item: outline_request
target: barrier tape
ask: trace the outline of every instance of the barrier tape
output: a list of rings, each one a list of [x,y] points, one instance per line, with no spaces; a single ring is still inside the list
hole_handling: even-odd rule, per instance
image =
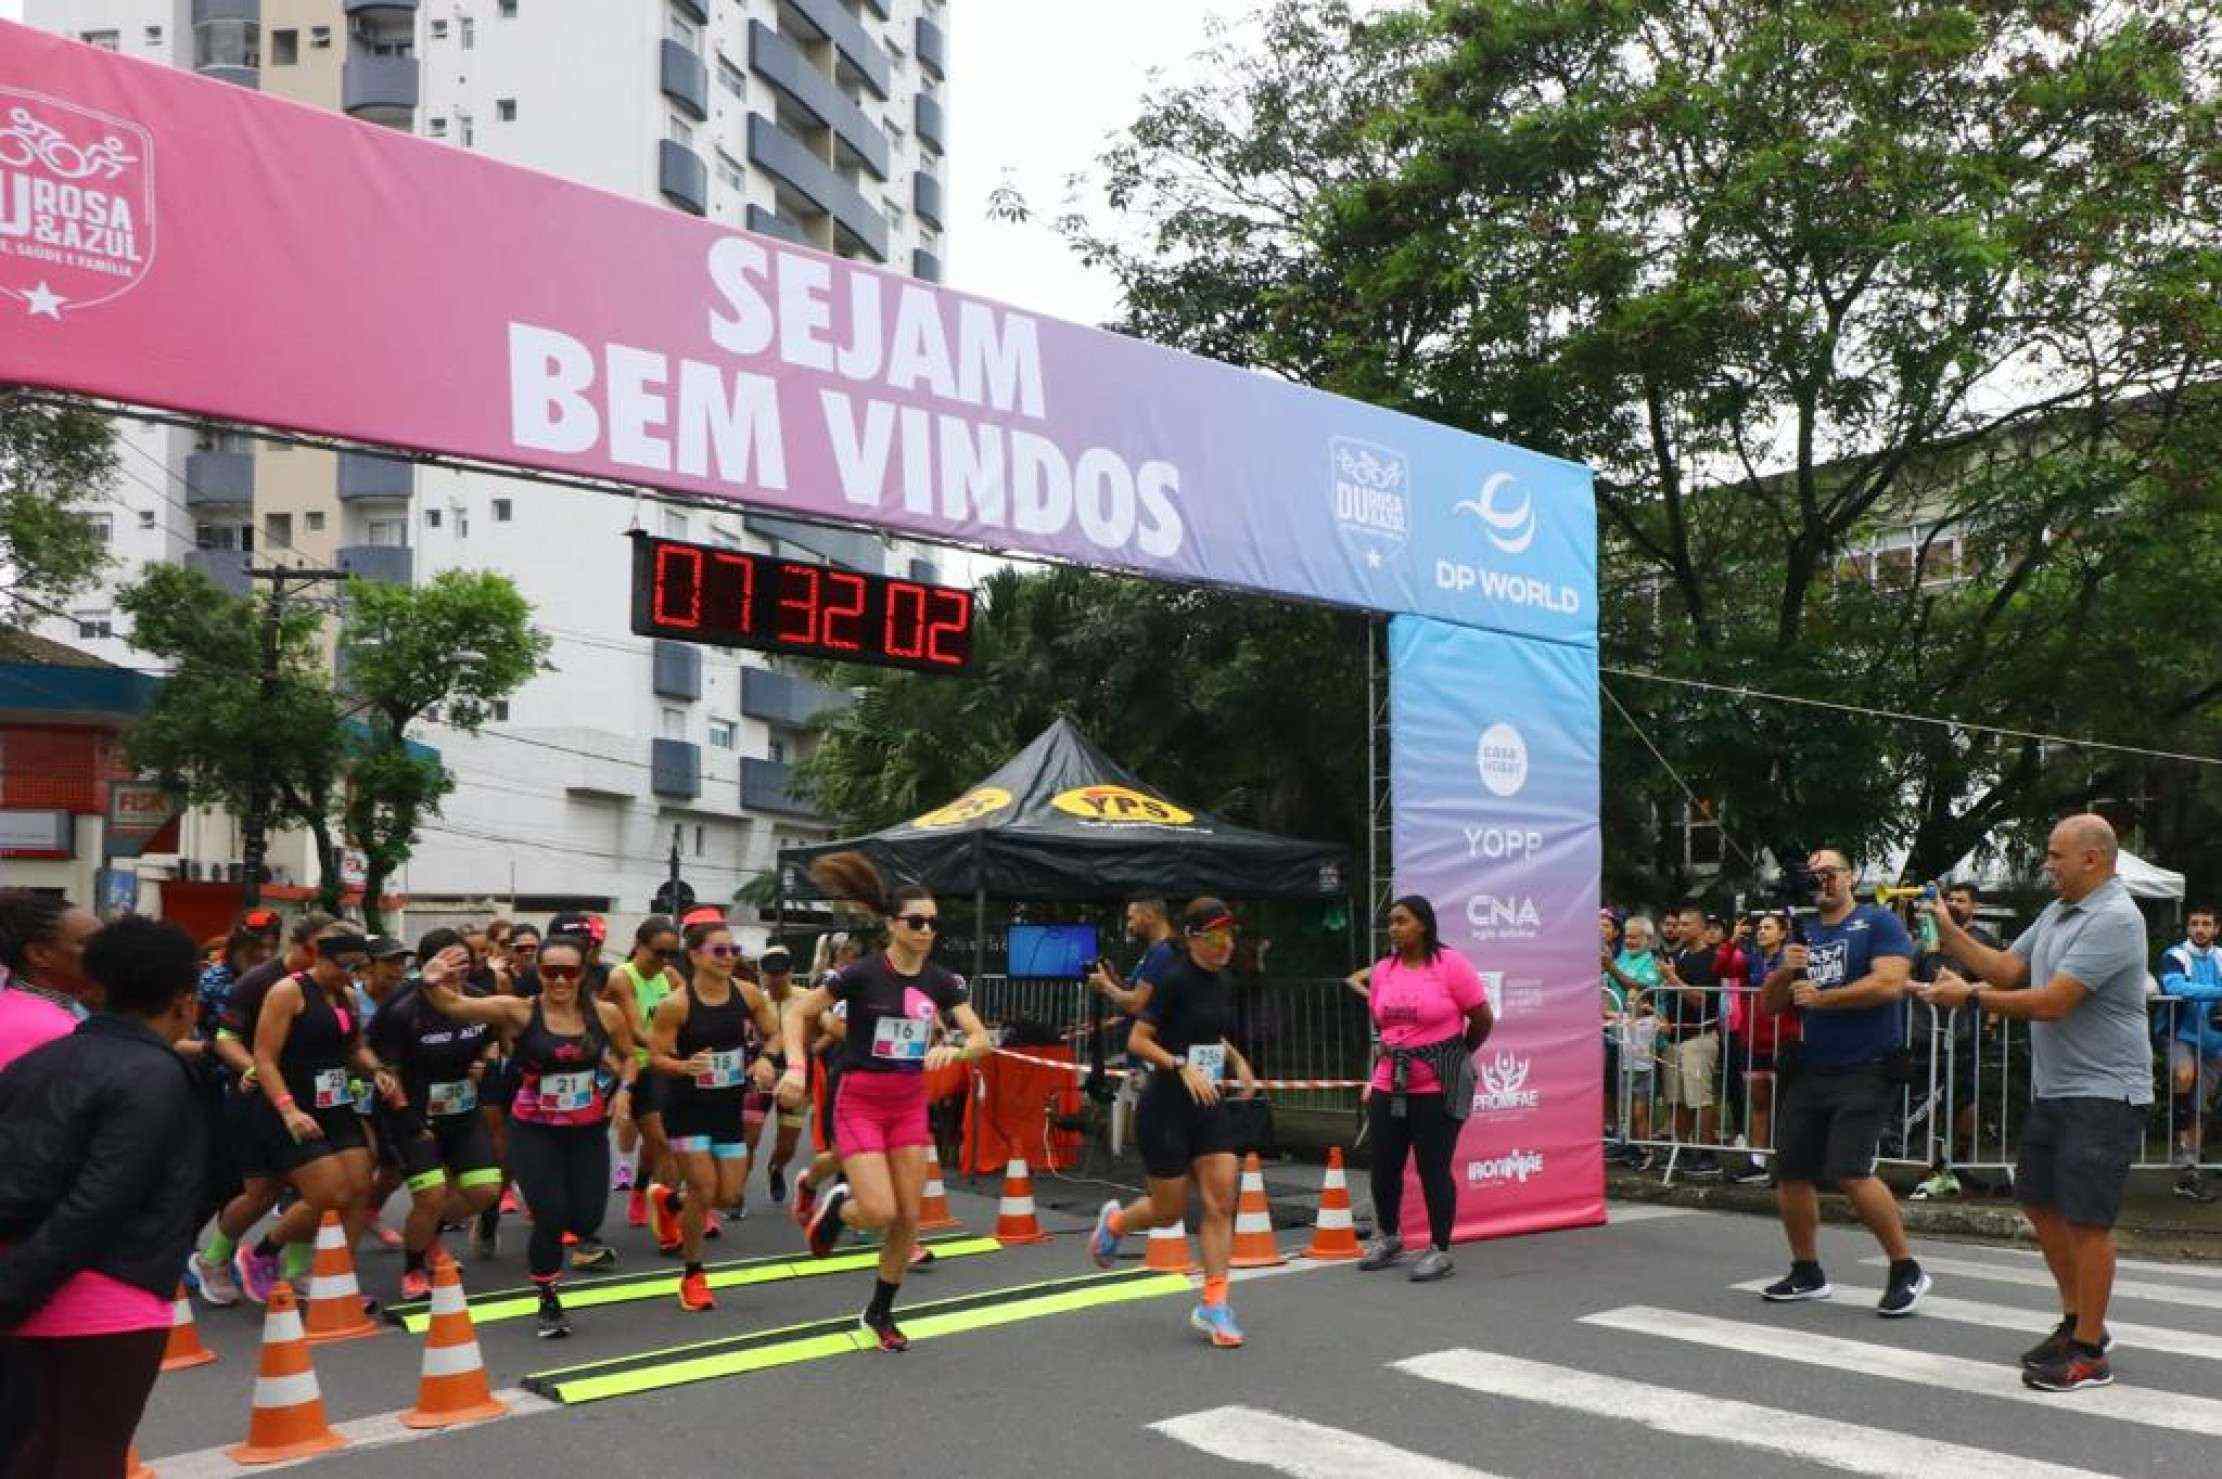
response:
[[[1356,1089],[1365,1087],[1366,1080],[1314,1079],[1258,1079],[1257,1084],[1260,1089],[1303,1090]],[[1092,1071],[1089,1065],[1026,1055],[1007,1048],[996,1048],[995,1055],[1032,1065],[1060,1069],[1084,1075]],[[1130,1076],[1135,1070],[1107,1067],[1103,1071],[1109,1076],[1124,1078]]]

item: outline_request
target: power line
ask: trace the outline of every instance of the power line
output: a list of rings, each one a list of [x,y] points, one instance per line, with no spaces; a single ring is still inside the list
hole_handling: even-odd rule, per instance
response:
[[[1682,790],[1694,808],[1709,810],[1708,806],[1653,742],[1647,732],[1606,684],[1600,679],[1599,689],[1659,763]],[[1750,869],[1757,873],[1757,863],[1734,839],[1723,825],[1720,835]]]

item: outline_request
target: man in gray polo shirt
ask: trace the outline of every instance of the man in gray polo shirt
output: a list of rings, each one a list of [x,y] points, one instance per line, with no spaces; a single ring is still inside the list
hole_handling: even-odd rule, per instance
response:
[[[2089,813],[2061,821],[2049,836],[2044,871],[2058,897],[2007,950],[1986,949],[1940,905],[1932,906],[1942,951],[1981,978],[1973,984],[1947,969],[1919,995],[1940,1009],[1971,1005],[1981,1012],[2030,1023],[2033,1102],[2023,1130],[2014,1186],[2057,1284],[2064,1318],[2049,1337],[2023,1356],[2025,1385],[2052,1392],[2112,1384],[2105,1320],[2116,1266],[2112,1234],[2129,1168],[2137,1156],[2154,1090],[2144,994],[2148,942],[2142,917],[2116,872],[2118,844],[2110,823]]]

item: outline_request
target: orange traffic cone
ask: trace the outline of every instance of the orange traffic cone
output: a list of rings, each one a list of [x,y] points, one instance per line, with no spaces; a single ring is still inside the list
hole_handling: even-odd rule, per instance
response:
[[[188,1295],[181,1282],[173,1300],[172,1323],[160,1370],[166,1372],[213,1363],[218,1359],[199,1339]]]
[[[247,1441],[227,1450],[227,1457],[246,1466],[306,1457],[345,1446],[348,1441],[329,1427],[304,1334],[303,1323],[291,1286],[281,1279],[272,1286],[267,1307],[260,1365],[254,1391]]]
[[[1184,1223],[1150,1228],[1147,1241],[1145,1267],[1157,1271],[1184,1274],[1196,1272],[1200,1266],[1193,1257]]]
[[[1245,1157],[1241,1180],[1230,1267],[1253,1268],[1279,1266],[1286,1262],[1275,1243],[1259,1158],[1254,1151]]]
[[[126,1471],[126,1479],[156,1479],[157,1471],[140,1459],[134,1444],[127,1449]]]
[[[933,1231],[962,1227],[961,1222],[954,1218],[949,1203],[936,1148],[929,1146],[929,1164],[927,1181],[922,1194],[920,1216],[917,1226],[920,1231]]]
[[[305,1310],[305,1328],[311,1345],[376,1335],[381,1328],[366,1315],[342,1219],[334,1212],[326,1212],[318,1230]]]
[[[1005,1247],[1048,1241],[1050,1237],[1041,1227],[1037,1217],[1030,1176],[1026,1162],[1022,1158],[1012,1157],[1007,1164],[1005,1184],[999,1206],[995,1239]]]
[[[1330,1147],[1314,1236],[1303,1256],[1316,1260],[1345,1260],[1359,1258],[1362,1252],[1356,1240],[1342,1152],[1339,1147]]]
[[[429,1328],[422,1361],[418,1405],[400,1415],[403,1424],[412,1428],[439,1428],[503,1416],[510,1409],[492,1396],[456,1263],[443,1253],[433,1267]]]

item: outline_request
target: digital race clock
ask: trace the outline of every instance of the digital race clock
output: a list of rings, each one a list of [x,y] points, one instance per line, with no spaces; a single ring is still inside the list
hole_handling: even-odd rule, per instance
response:
[[[967,590],[792,561],[635,532],[631,629],[635,634],[842,661],[934,671],[955,671],[969,664],[974,600]]]

